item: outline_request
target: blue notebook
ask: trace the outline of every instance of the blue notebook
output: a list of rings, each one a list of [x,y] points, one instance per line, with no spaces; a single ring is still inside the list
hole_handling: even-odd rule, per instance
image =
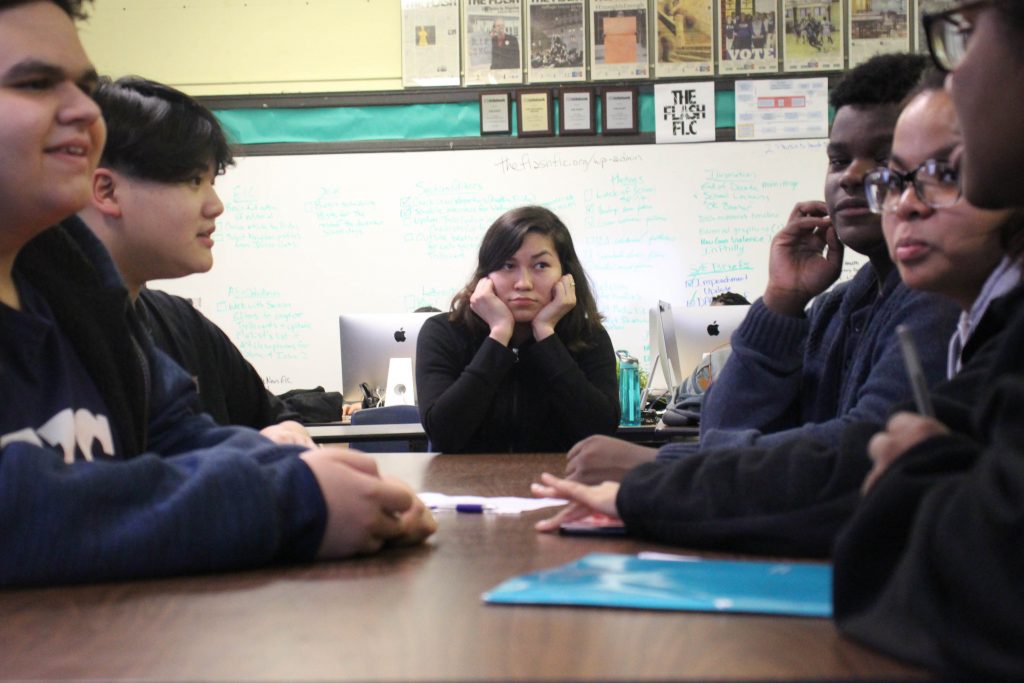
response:
[[[755,613],[823,617],[831,617],[831,569],[830,565],[765,562],[705,560],[685,561],[642,559],[632,555],[592,553],[566,565],[509,579],[482,596],[487,603],[592,606],[669,610]]]

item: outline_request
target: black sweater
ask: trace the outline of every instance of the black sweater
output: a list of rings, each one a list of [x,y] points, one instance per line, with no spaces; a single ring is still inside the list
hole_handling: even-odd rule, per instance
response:
[[[986,317],[996,315],[1005,326],[999,345],[986,365],[980,393],[971,396],[947,392],[933,397],[938,419],[952,429],[952,435],[931,438],[908,450],[891,465],[863,501],[839,538],[834,551],[834,613],[841,631],[883,651],[966,680],[1019,680],[1024,673],[1024,352],[1024,287],[1020,287],[991,305]]]
[[[290,411],[283,402],[266,389],[261,377],[221,329],[197,310],[188,300],[159,291],[142,289],[135,306],[140,318],[150,331],[157,346],[185,368],[196,382],[202,410],[210,414],[219,425],[241,425],[259,429],[288,419],[299,420],[300,416]]]
[[[622,483],[615,504],[630,533],[677,545],[779,555],[828,556],[839,532],[852,515],[860,500],[860,488],[871,466],[867,453],[867,442],[883,425],[866,421],[847,424],[836,442],[801,436],[771,447],[742,447],[704,451],[673,460],[662,460],[643,464],[628,473]],[[954,378],[937,384],[932,395],[969,405],[986,393],[987,376],[1005,331],[1005,320],[990,308],[963,351],[964,369]]]
[[[603,329],[586,350],[571,353],[556,334],[538,343],[526,343],[516,352],[487,337],[475,339],[464,326],[450,322],[446,313],[428,319],[420,330],[417,344],[416,367],[416,389],[421,421],[434,449],[446,452],[565,452],[580,439],[595,434],[614,434],[619,418],[615,357],[610,339]]]

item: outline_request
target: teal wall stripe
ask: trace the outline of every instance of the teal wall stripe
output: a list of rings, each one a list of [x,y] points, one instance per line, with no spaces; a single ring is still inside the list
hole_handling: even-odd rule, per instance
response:
[[[234,142],[240,144],[334,142],[479,137],[479,103],[471,102],[319,108],[239,109],[219,110],[215,112]],[[716,127],[729,128],[734,126],[734,100],[732,91],[716,91]],[[639,131],[653,134],[655,118],[653,93],[640,93],[638,105]],[[598,100],[597,121],[600,130],[600,104]],[[513,105],[513,132],[516,128],[515,109]],[[557,130],[557,101],[554,121]]]

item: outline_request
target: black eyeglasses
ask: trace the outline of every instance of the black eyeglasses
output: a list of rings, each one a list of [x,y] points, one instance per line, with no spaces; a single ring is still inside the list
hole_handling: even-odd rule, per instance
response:
[[[922,20],[929,51],[936,66],[943,71],[950,72],[956,68],[966,52],[967,44],[974,27],[963,15],[964,11],[992,4],[992,0],[978,0],[962,4],[945,11],[923,15]]]
[[[905,173],[886,168],[881,168],[867,174],[864,179],[865,194],[871,211],[877,214],[895,211],[907,185],[912,185],[918,199],[931,208],[942,208],[954,205],[961,198],[961,191],[958,170],[950,166],[945,162],[929,159],[912,171]]]

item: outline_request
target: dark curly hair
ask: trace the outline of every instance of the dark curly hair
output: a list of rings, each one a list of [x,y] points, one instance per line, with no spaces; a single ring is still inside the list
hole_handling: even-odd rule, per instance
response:
[[[877,55],[849,71],[832,90],[829,96],[829,102],[836,111],[845,106],[866,106],[892,104],[898,105],[916,85],[921,74],[930,61],[926,56],[906,53]]]

